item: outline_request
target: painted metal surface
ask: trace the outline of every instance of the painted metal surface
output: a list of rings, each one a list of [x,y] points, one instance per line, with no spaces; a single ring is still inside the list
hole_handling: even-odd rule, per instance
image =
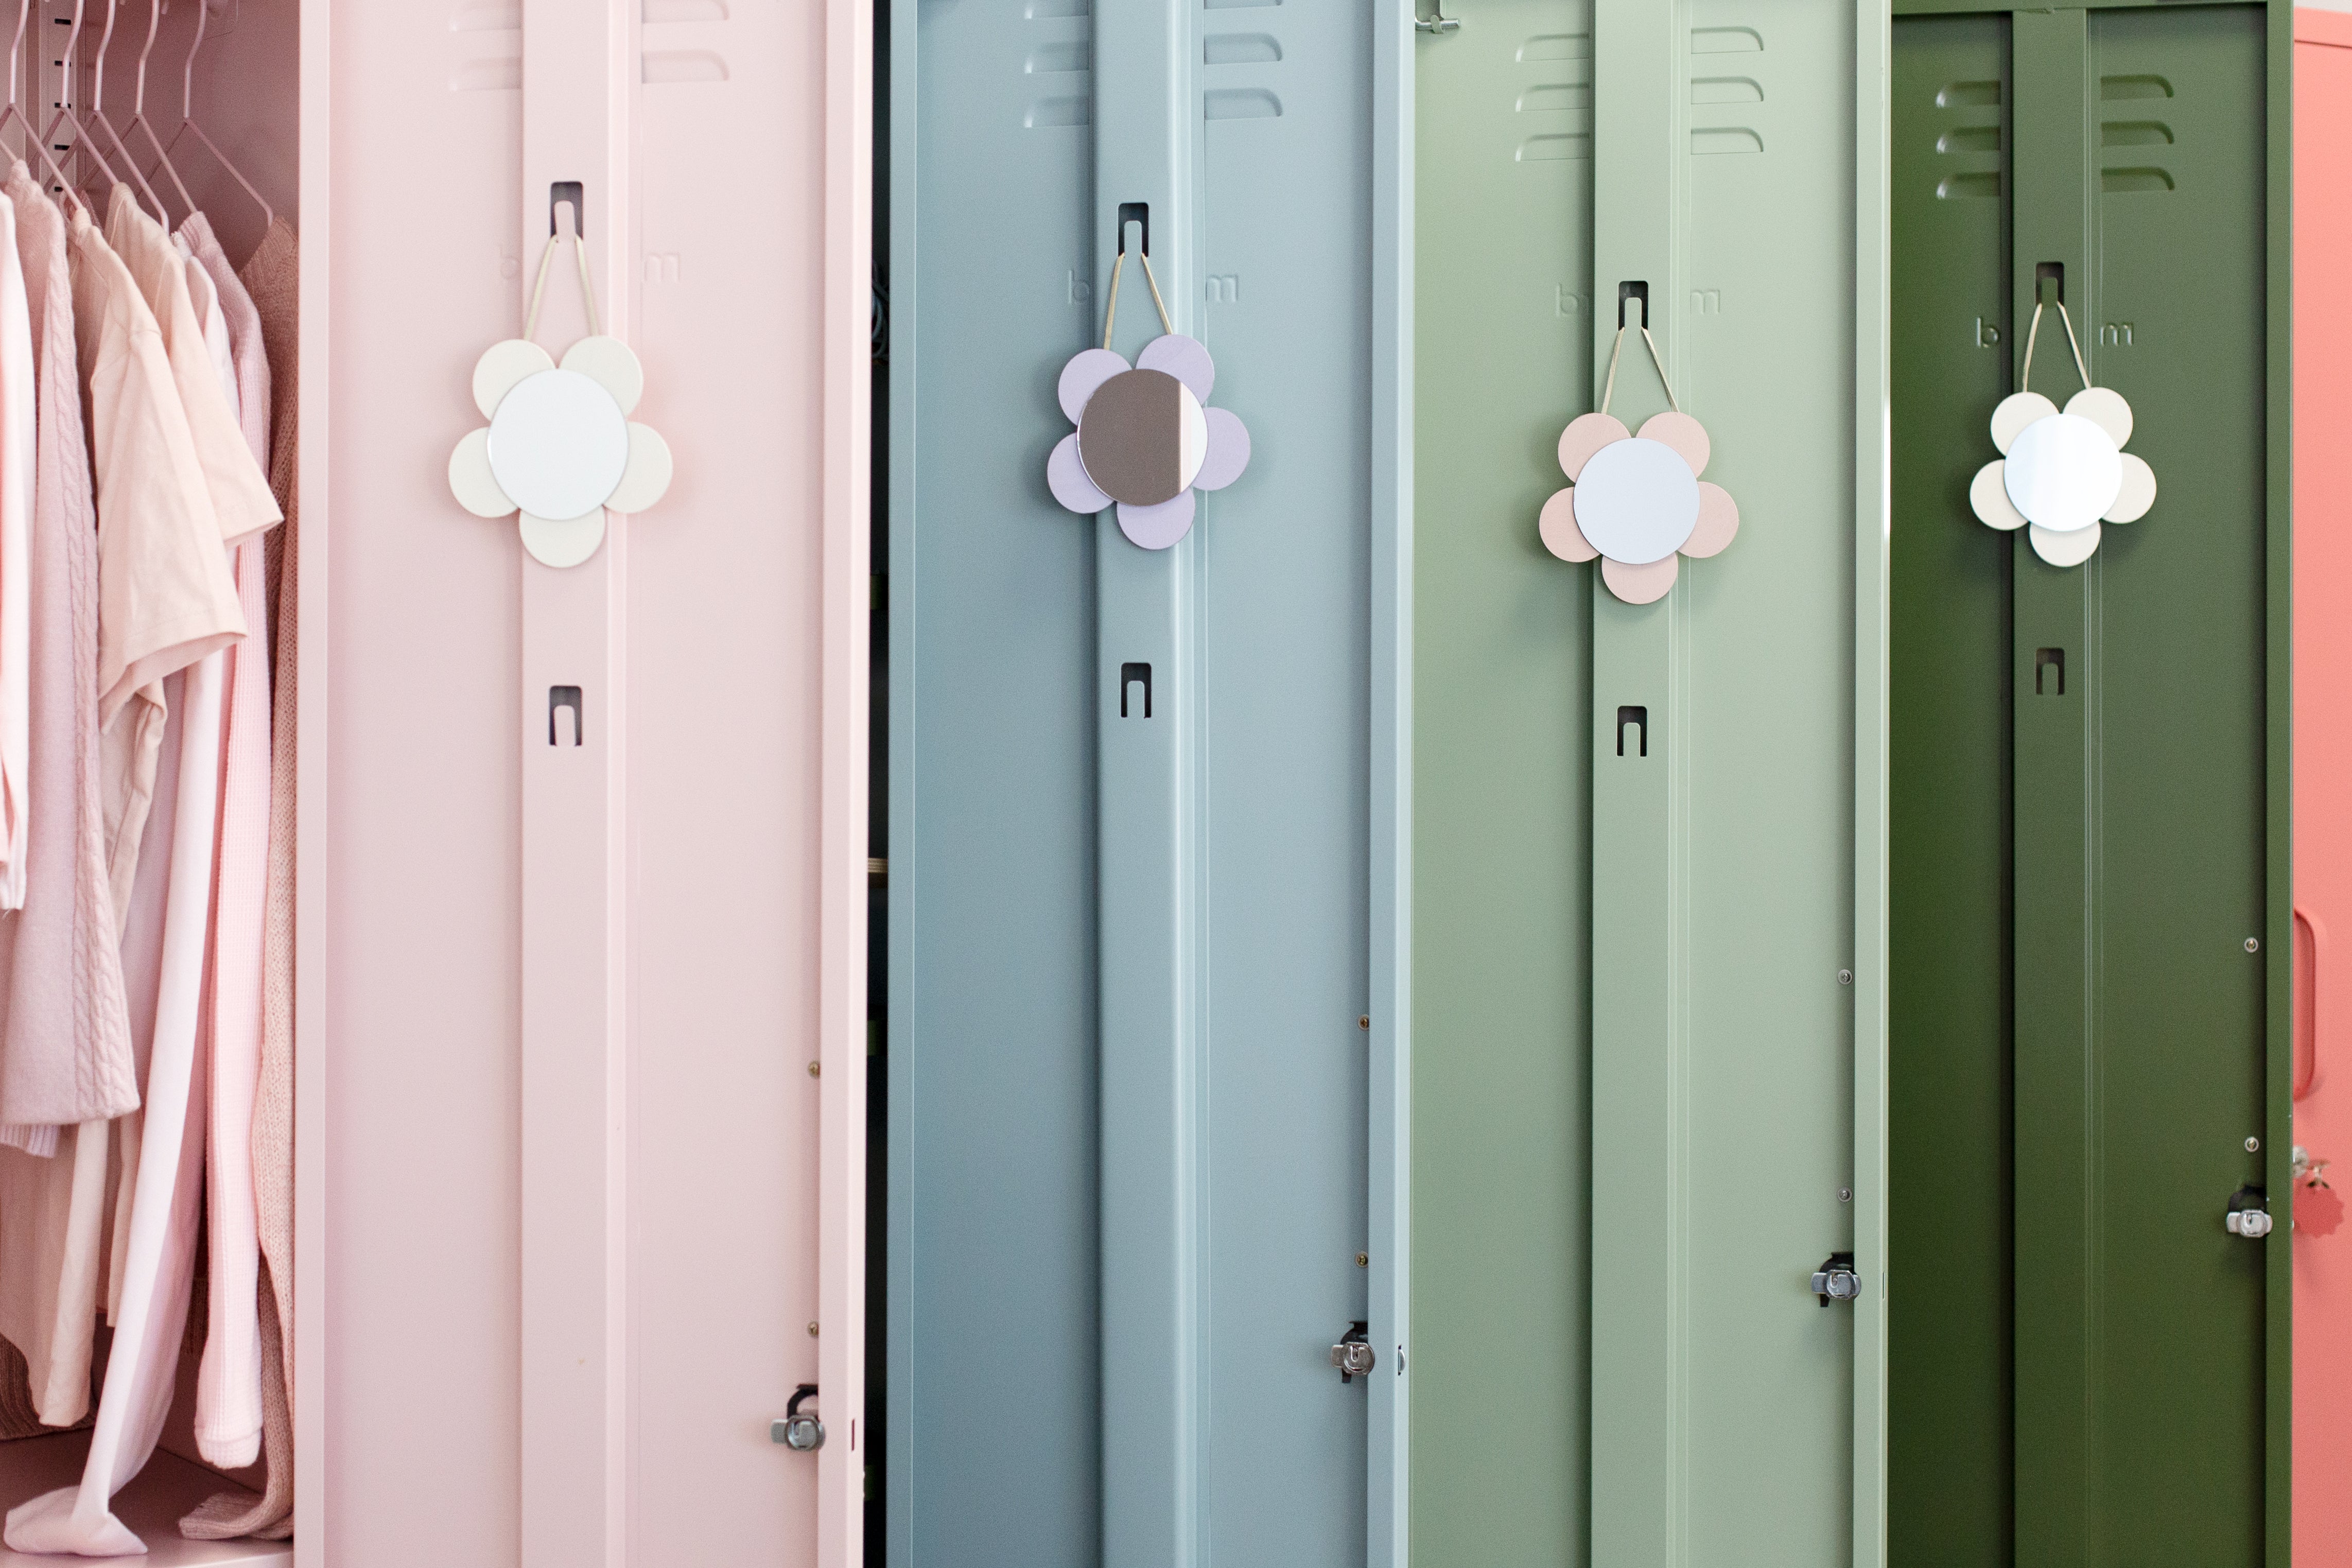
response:
[[[1424,1368],[1414,1467],[1417,1544],[1438,1558],[1534,1563],[1594,1561],[1677,1563],[1725,1558],[1880,1560],[1874,1433],[1884,1256],[1877,1244],[1876,976],[1857,993],[1856,903],[1876,882],[1875,698],[1879,492],[1874,455],[1883,271],[1874,226],[1857,224],[1857,184],[1881,160],[1880,27],[1870,7],[1599,3],[1479,6],[1421,46],[1418,668],[1417,1290]],[[1629,606],[1537,542],[1535,509],[1559,482],[1550,442],[1605,375],[1625,284],[1641,284],[1675,392],[1715,437],[1708,474],[1739,497],[1741,535],[1720,557],[1686,563],[1665,601]],[[1615,405],[1635,421],[1668,403],[1636,340],[1619,365]],[[1860,1250],[1864,1298],[1824,1310],[1807,1283],[1828,1253]],[[1546,1488],[1542,1476],[1582,1470],[1590,1485]],[[1857,693],[1874,706],[1857,740]]]
[[[2221,1219],[2241,1183],[2284,1194],[2284,752],[2283,424],[2277,226],[2263,223],[2283,150],[2271,118],[2280,13],[2254,7],[1899,16],[1895,22],[1893,1021],[1896,1256],[1891,1468],[1895,1552],[2043,1564],[2284,1562],[2283,1230],[2267,1242],[2231,1235]],[[2171,455],[2158,506],[2079,568],[2055,568],[1976,524],[1964,504],[1992,405],[2013,386],[2032,302],[2064,291],[2095,378],[2131,399],[2137,450]]]
[[[305,258],[332,255],[332,284],[315,310],[352,374],[307,424],[334,464],[324,494],[305,493],[306,637],[310,580],[333,541],[334,633],[303,673],[334,679],[339,705],[318,719],[325,801],[323,1020],[301,1043],[303,1093],[325,1099],[305,1136],[304,1272],[304,1551],[342,1565],[434,1557],[452,1563],[859,1561],[863,1017],[865,540],[866,9],[467,4],[418,9],[306,6],[305,69],[324,72],[305,155],[366,199],[306,214]],[[656,512],[616,522],[594,560],[566,574],[524,562],[513,537],[436,495],[421,454],[462,434],[467,347],[517,330],[555,181],[582,180],[590,258],[605,319],[641,355],[679,479]],[[771,1443],[767,1426],[804,1381],[819,1383],[828,1444],[812,1457]],[[580,744],[549,744],[552,686],[580,687]],[[744,204],[713,145],[762,159],[762,199]],[[551,291],[543,332],[565,342],[585,324],[568,291]]]
[[[1394,754],[1394,694],[1376,721],[1373,671],[1392,667],[1395,589],[1375,560],[1394,528],[1395,448],[1381,458],[1375,406],[1397,280],[1375,273],[1373,79],[1405,18],[1318,7],[901,3],[893,12],[890,1075],[888,1552],[898,1563],[1362,1563],[1393,1534],[1381,1430],[1396,1423],[1397,1316],[1380,1288],[1402,1226],[1373,1234],[1371,1190],[1394,1177],[1371,1081],[1397,1047],[1370,958],[1394,864],[1375,847],[1379,757]],[[1102,304],[1120,245],[1149,254],[1174,329],[1202,339],[1217,361],[1216,403],[1247,422],[1254,458],[1239,483],[1202,498],[1191,534],[1157,552],[1057,507],[1043,483],[1045,452],[1068,427],[1053,393],[1062,363],[1102,331]],[[1114,347],[1131,355],[1161,330],[1130,255]],[[1341,1384],[1329,1348],[1360,1319],[1378,1359],[1370,1378]]]
[[[2317,437],[2300,441],[2294,455],[2294,878],[2296,987],[2294,1141],[2316,1161],[2352,1161],[2352,1073],[2336,1055],[2347,1000],[2338,992],[2343,941],[2352,937],[2352,643],[2339,628],[2352,591],[2352,450],[2333,437],[2352,415],[2342,368],[2352,353],[2352,206],[2341,198],[2352,183],[2352,16],[2305,7],[2294,12],[2294,408],[2298,427]],[[2352,1562],[2352,1236],[2344,1232],[2340,1180],[2324,1188],[2298,1184],[2294,1195],[2294,1560],[2297,1568],[2343,1568]]]

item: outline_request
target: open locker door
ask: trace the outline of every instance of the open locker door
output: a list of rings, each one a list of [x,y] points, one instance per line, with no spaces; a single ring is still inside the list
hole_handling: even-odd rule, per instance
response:
[[[2341,942],[2352,934],[2352,445],[2338,437],[2352,423],[2352,388],[2342,369],[2352,356],[2352,15],[2305,7],[2295,11],[2294,416],[2304,438],[2294,449],[2294,920],[2295,958],[2294,1283],[2294,1561],[2296,1568],[2344,1568],[2352,1563],[2352,1232],[2346,1232],[2339,1182],[2352,1179],[2352,1078],[2339,1059],[2332,1081],[2326,1065],[2348,1017],[2340,984]]]
[[[861,1550],[865,823],[870,7],[686,0],[449,0],[409,6],[302,0],[305,330],[335,352],[303,367],[305,507],[301,568],[333,581],[333,626],[302,625],[333,656],[304,666],[305,735],[331,767],[330,810],[303,816],[304,920],[324,937],[323,984],[306,992],[301,1085],[300,1561],[345,1568],[428,1561],[471,1568],[760,1562],[847,1568]],[[525,331],[559,358],[595,327],[630,345],[645,374],[635,418],[659,432],[676,458],[669,492],[638,517],[613,516],[586,560],[560,569],[527,555],[515,521],[461,510],[447,479],[451,449],[486,422],[471,378],[483,351]],[[796,1403],[825,1428],[792,1446],[774,1424]]]
[[[1414,1546],[1429,1563],[1603,1563],[1882,1562],[1883,1220],[1881,842],[1884,19],[1874,5],[1639,0],[1423,0],[1417,68],[1415,1272]],[[1717,552],[1693,542],[1664,596],[1632,604],[1610,587],[1612,569],[1548,553],[1563,426],[1604,401],[1629,430],[1679,406],[1711,439],[1701,471],[1737,502],[1738,534]]]
[[[2158,1561],[2283,1567],[2286,1560],[2288,1087],[2286,26],[2284,5],[2004,10],[1897,4],[1894,95],[1893,1157],[1895,1178],[1891,1469],[1895,1558],[2104,1568]],[[1991,418],[2028,380],[2032,390],[2104,431],[2104,462],[2136,453],[2156,477],[2152,508],[2092,496],[2087,531],[2033,480],[2045,437]],[[2078,402],[2085,378],[2128,404],[2127,439],[2099,397]]]
[[[1400,1404],[1402,1329],[1388,1298],[1402,1237],[1380,1189],[1393,1173],[1382,1069],[1397,1028],[1381,941],[1381,668],[1394,644],[1376,620],[1388,507],[1376,476],[1381,297],[1374,273],[1374,58],[1384,48],[1369,7],[1178,0],[901,0],[892,14],[889,1103],[888,1561],[904,1568],[1256,1562],[1339,1568],[1387,1557],[1385,1439]],[[1072,393],[1065,366],[1108,343],[1131,390],[1172,365],[1216,444],[1245,428],[1250,461],[1229,487],[1170,502],[1122,488],[1094,426],[1115,392]],[[1072,475],[1129,499],[1097,516],[1070,505]],[[1081,414],[1085,470],[1048,468]],[[1196,339],[1207,353],[1169,360],[1165,332]]]

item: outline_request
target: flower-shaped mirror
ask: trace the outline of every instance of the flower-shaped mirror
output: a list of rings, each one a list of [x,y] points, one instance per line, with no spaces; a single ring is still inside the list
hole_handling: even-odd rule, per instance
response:
[[[1539,535],[1548,551],[1566,562],[1601,560],[1601,578],[1615,596],[1629,604],[1649,604],[1664,596],[1676,581],[1680,557],[1703,558],[1717,554],[1731,542],[1739,527],[1737,505],[1723,488],[1699,479],[1709,460],[1711,442],[1701,423],[1680,410],[1646,322],[1640,328],[1674,409],[1651,417],[1635,435],[1607,412],[1626,327],[1621,325],[1603,389],[1601,410],[1572,419],[1558,441],[1558,458],[1571,485],[1549,497],[1539,514]]]
[[[1243,421],[1227,410],[1205,406],[1214,384],[1214,365],[1203,343],[1173,331],[1146,258],[1142,258],[1166,333],[1145,346],[1133,364],[1109,348],[1124,250],[1114,266],[1103,348],[1084,350],[1066,363],[1056,385],[1059,405],[1078,429],[1059,440],[1047,459],[1047,486],[1058,502],[1074,512],[1093,515],[1116,505],[1121,532],[1139,548],[1169,549],[1188,533],[1195,514],[1194,490],[1221,489],[1241,477],[1252,452]]]
[[[628,420],[643,389],[643,371],[634,353],[619,340],[597,332],[593,294],[586,294],[592,332],[567,351],[560,365],[532,340],[556,238],[551,237],[541,261],[523,337],[495,343],[478,361],[472,378],[473,399],[489,424],[462,438],[448,461],[449,484],[461,507],[486,519],[519,514],[521,541],[533,557],[552,567],[574,566],[591,558],[604,537],[606,512],[634,513],[650,507],[667,491],[673,472],[669,450],[656,431]],[[580,259],[583,294],[589,288],[584,250]]]
[[[1970,510],[1987,525],[2006,531],[2026,527],[2034,553],[2055,567],[2080,565],[2097,550],[2104,522],[2128,523],[2146,515],[2158,491],[2152,468],[2141,457],[2122,450],[2133,432],[2133,416],[2127,402],[2114,389],[2092,385],[2063,301],[2056,303],[2084,384],[2062,411],[2048,398],[2027,388],[2043,305],[2037,302],[2029,330],[2020,390],[1997,405],[1990,422],[1991,437],[2001,457],[1981,468],[1969,487]]]

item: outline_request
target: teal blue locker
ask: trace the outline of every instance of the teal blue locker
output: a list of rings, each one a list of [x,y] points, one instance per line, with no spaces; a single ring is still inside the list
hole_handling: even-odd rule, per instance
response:
[[[1407,1345],[1395,1294],[1404,1239],[1396,1204],[1395,815],[1396,278],[1377,264],[1396,163],[1376,129],[1377,60],[1400,60],[1409,24],[1342,1],[897,0],[889,48],[889,753],[887,1400],[880,1474],[893,1568],[1261,1563],[1321,1568],[1391,1560]],[[1188,531],[1142,502],[1087,516],[1047,477],[1073,422],[1061,378],[1075,355],[1102,345],[1114,275],[1119,304],[1109,347],[1129,361],[1167,332],[1206,345],[1211,468],[1235,416],[1251,442],[1246,470],[1195,500]],[[1116,492],[1095,429],[1085,424],[1086,472]]]

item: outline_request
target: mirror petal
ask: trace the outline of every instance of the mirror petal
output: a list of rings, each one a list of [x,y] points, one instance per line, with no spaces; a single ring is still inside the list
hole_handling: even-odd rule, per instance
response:
[[[1591,457],[1603,447],[1613,442],[1629,438],[1630,433],[1622,422],[1606,414],[1588,413],[1570,422],[1559,440],[1558,456],[1563,472],[1572,483]]]
[[[526,512],[520,515],[520,536],[525,548],[533,558],[552,568],[568,568],[584,563],[594,554],[605,533],[605,514],[601,508],[575,519],[555,521],[539,518]]]
[[[1197,340],[1183,334],[1167,334],[1151,342],[1139,353],[1136,363],[1138,368],[1156,370],[1171,375],[1185,384],[1202,404],[1209,400],[1214,382],[1214,366],[1208,350]]]
[[[1653,416],[1637,431],[1640,438],[1656,441],[1672,448],[1683,457],[1695,476],[1703,474],[1711,454],[1711,440],[1704,427],[1695,417],[1677,412],[1665,412]]]
[[[669,487],[673,475],[673,459],[665,439],[646,425],[632,422],[628,426],[629,449],[628,459],[620,479],[604,504],[605,510],[632,515],[647,510],[659,501]]]
[[[1060,504],[1073,512],[1089,515],[1109,509],[1114,500],[1097,487],[1086,472],[1078,450],[1078,437],[1074,433],[1061,438],[1049,456],[1046,476],[1050,491]]]
[[[2151,467],[2138,456],[2126,452],[2121,454],[2122,481],[2116,500],[2103,515],[2105,521],[2126,523],[2137,521],[2150,510],[2157,496],[2157,484]]]
[[[610,393],[625,416],[634,411],[642,395],[644,377],[641,363],[632,350],[616,337],[598,335],[583,338],[565,353],[560,367],[589,376]]]
[[[544,349],[528,340],[510,339],[494,344],[478,358],[472,377],[472,394],[479,412],[487,418],[494,416],[499,404],[514,385],[529,376],[555,368],[553,361]]]
[[[1680,547],[1680,554],[1699,560],[1717,554],[1732,542],[1738,531],[1739,520],[1737,505],[1727,490],[1710,482],[1701,481],[1699,514],[1689,539]]]
[[[1540,510],[1538,521],[1539,536],[1548,552],[1562,561],[1579,563],[1592,560],[1599,552],[1586,539],[1576,524],[1573,514],[1573,488],[1562,488],[1548,499]]]
[[[469,512],[484,518],[500,518],[513,513],[518,508],[499,486],[488,462],[488,429],[478,428],[463,438],[453,451],[448,466],[448,483],[458,504]]]
[[[2064,409],[2065,413],[2089,419],[2105,430],[2119,448],[2126,444],[2133,430],[2133,416],[2126,399],[2110,387],[2095,386],[2084,388],[2070,399]]]
[[[1087,402],[1105,381],[1131,368],[1124,357],[1109,350],[1087,349],[1076,355],[1066,364],[1057,383],[1057,398],[1062,410],[1074,425],[1079,423]]]
[[[1134,544],[1148,550],[1161,550],[1173,546],[1190,531],[1195,513],[1195,492],[1186,489],[1168,501],[1148,506],[1117,505],[1120,530]]]
[[[1990,422],[1990,435],[1997,450],[2006,455],[2019,434],[2029,425],[2042,418],[2055,416],[2059,411],[2050,399],[2039,394],[2021,392],[2004,398],[1996,406]]]
[[[2029,539],[2034,552],[2050,564],[2060,567],[2070,567],[2081,564],[2096,551],[2102,531],[2101,525],[2095,521],[2084,529],[2058,532],[2034,524],[2029,531]]]
[[[1641,605],[1653,603],[1667,595],[1678,576],[1678,555],[1671,554],[1657,562],[1633,566],[1603,557],[1601,574],[1613,595],[1624,603]]]
[[[1995,459],[1979,469],[1970,485],[1969,499],[1971,509],[1981,521],[1998,530],[2011,531],[2026,526],[2027,521],[2010,498],[2005,482],[2005,459]]]
[[[1207,453],[1192,482],[1195,489],[1212,490],[1223,489],[1238,479],[1251,459],[1252,447],[1248,431],[1238,416],[1223,408],[1210,407],[1205,410]]]

